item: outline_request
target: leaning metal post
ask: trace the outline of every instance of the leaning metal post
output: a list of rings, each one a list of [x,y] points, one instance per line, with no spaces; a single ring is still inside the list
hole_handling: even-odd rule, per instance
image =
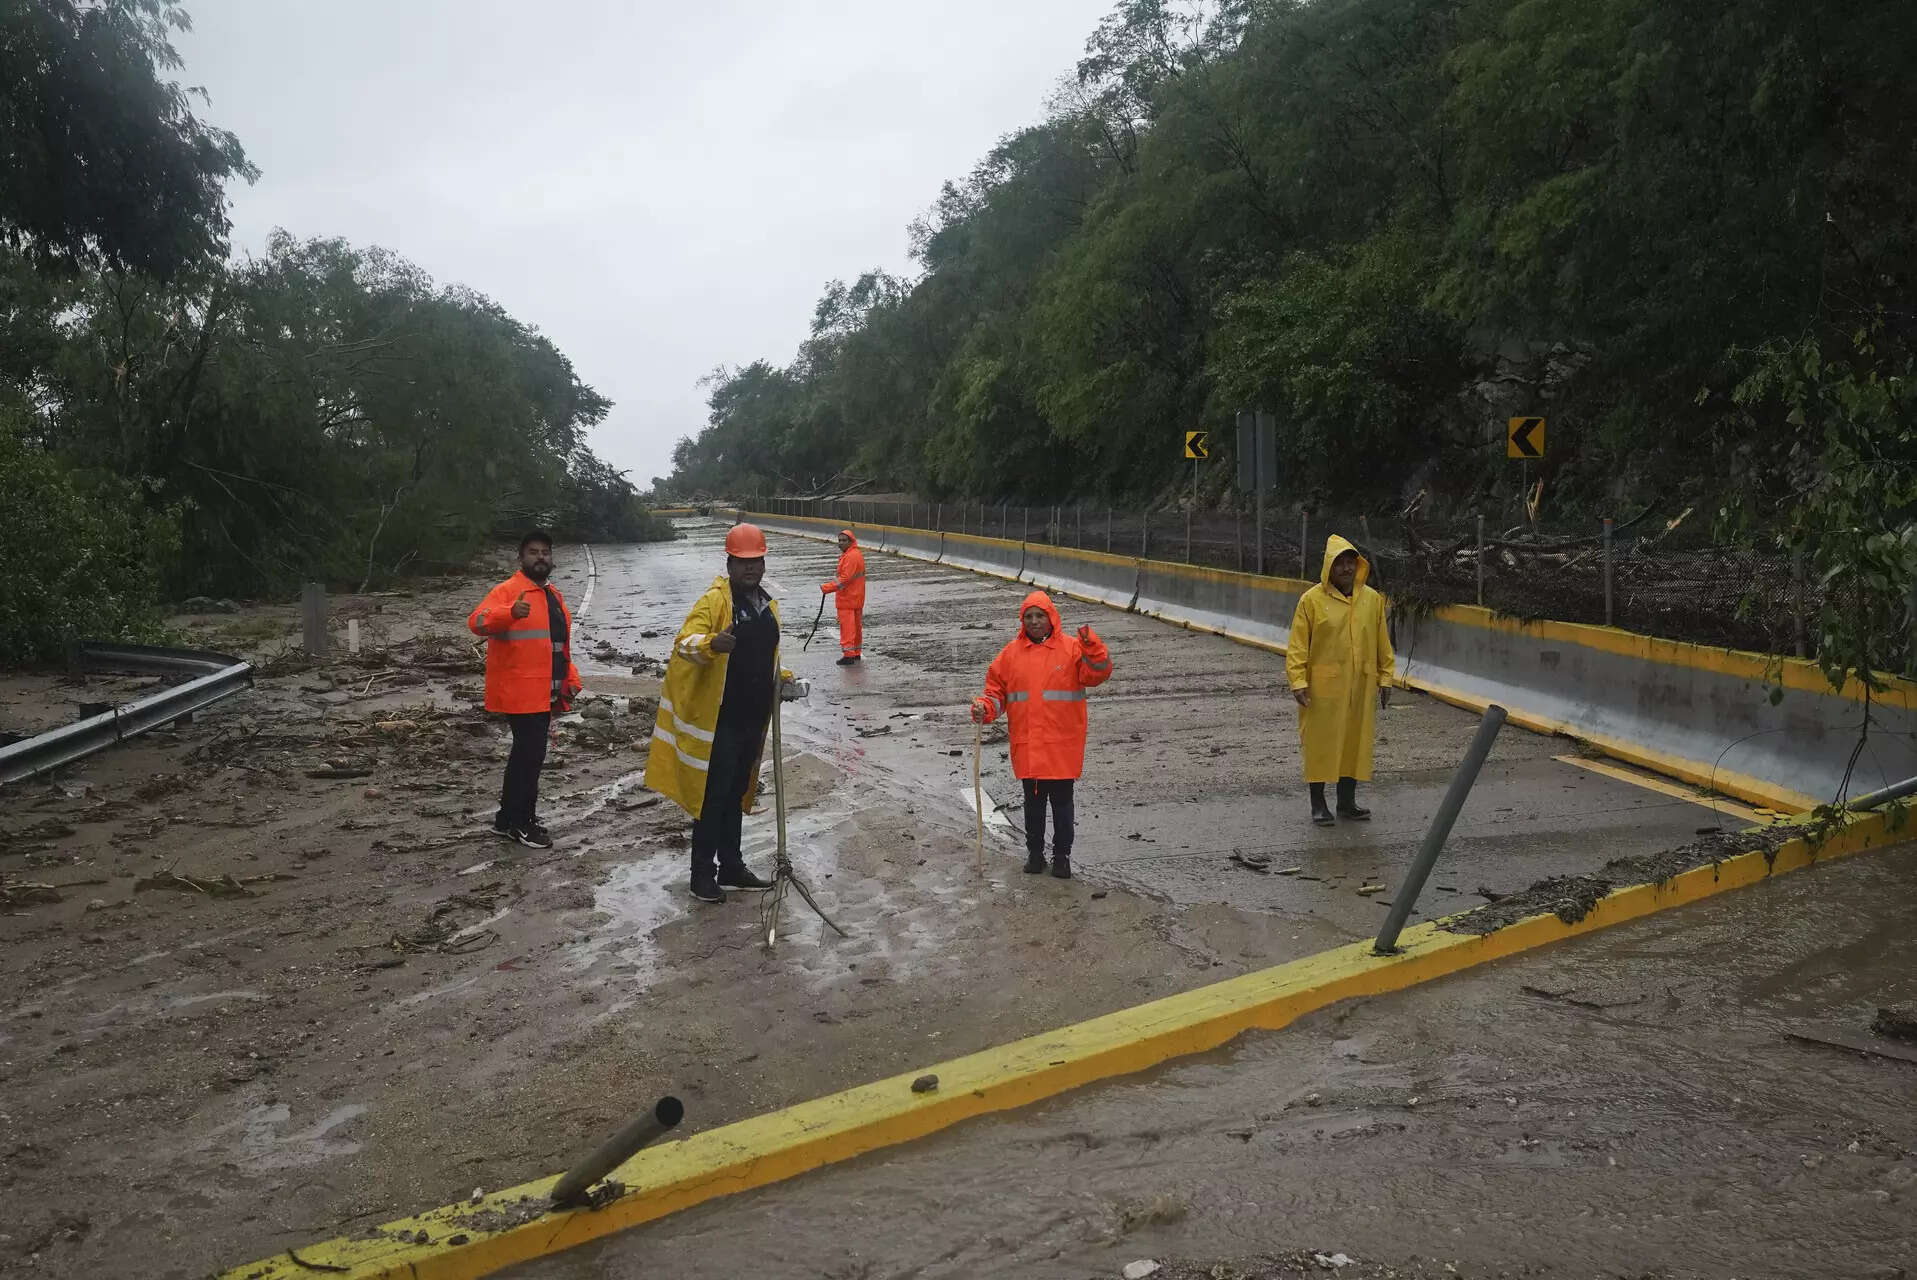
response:
[[[653,1108],[636,1119],[604,1143],[553,1187],[550,1198],[555,1207],[566,1207],[579,1201],[592,1186],[647,1145],[656,1140],[677,1125],[683,1117],[684,1107],[678,1098],[667,1096],[661,1098]]]
[[[1387,955],[1398,953],[1397,941],[1445,844],[1507,715],[1504,707],[1494,704],[1486,708],[1481,724],[1455,774],[1374,945],[1374,954]]]

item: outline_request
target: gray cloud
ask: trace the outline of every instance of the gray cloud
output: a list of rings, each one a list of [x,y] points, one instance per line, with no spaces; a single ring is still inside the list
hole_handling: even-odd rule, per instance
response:
[[[470,284],[553,337],[591,383],[618,402],[594,447],[641,483],[668,470],[672,443],[704,422],[698,379],[715,364],[791,356],[823,282],[877,266],[906,269],[906,224],[1004,134],[1034,121],[1111,0],[844,0],[809,5],[717,0],[698,6],[607,0],[187,0],[196,30],[178,40],[186,82],[207,87],[209,120],[237,132],[264,176],[232,193],[236,248],[258,252],[273,227],[391,247],[444,281]]]

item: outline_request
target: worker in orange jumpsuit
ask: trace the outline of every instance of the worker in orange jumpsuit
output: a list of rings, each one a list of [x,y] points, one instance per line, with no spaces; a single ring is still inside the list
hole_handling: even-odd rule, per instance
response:
[[[553,839],[536,818],[540,775],[546,754],[552,714],[567,712],[583,686],[571,656],[572,617],[561,595],[548,581],[554,565],[552,536],[537,528],[521,538],[517,573],[494,588],[469,617],[469,630],[487,640],[485,703],[487,711],[504,715],[511,726],[512,740],[494,832],[529,848],[550,849]]]
[[[1045,871],[1044,843],[1045,807],[1051,806],[1054,826],[1052,874],[1059,879],[1071,879],[1070,857],[1075,835],[1074,782],[1081,775],[1088,727],[1086,691],[1107,681],[1114,667],[1107,647],[1088,624],[1080,627],[1075,637],[1064,634],[1058,610],[1045,591],[1033,591],[1022,602],[1020,632],[989,665],[983,695],[972,701],[972,720],[989,724],[1000,712],[1007,714],[1013,770],[1021,782],[1028,856],[1024,871],[1034,875]]]
[[[866,572],[862,553],[851,530],[842,530],[838,536],[838,544],[842,553],[837,566],[834,580],[822,584],[822,593],[837,594],[836,608],[840,626],[842,655],[837,664],[845,667],[862,662],[862,615],[866,591]]]

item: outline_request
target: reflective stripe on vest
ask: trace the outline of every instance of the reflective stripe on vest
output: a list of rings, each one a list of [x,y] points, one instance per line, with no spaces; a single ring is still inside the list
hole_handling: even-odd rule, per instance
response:
[[[1044,690],[1041,695],[1043,701],[1086,701],[1086,692],[1082,690]]]
[[[1030,696],[1028,692],[1021,691],[1009,692],[1006,698],[1007,702],[1023,702],[1028,700]]]
[[[550,640],[551,633],[548,626],[543,628],[510,630],[502,634],[499,638],[506,641],[539,640]]]

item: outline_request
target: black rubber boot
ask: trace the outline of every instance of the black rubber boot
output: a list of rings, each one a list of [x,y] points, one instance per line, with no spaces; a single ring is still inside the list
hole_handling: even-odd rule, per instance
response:
[[[1356,780],[1346,776],[1337,782],[1337,817],[1346,819],[1361,821],[1370,819],[1371,811],[1359,806],[1356,801]]]
[[[1312,821],[1317,825],[1330,826],[1335,824],[1335,819],[1326,804],[1323,783],[1311,783],[1309,786]]]
[[[1063,880],[1068,880],[1072,878],[1072,874],[1069,855],[1063,854],[1055,854],[1052,863],[1051,875],[1056,878]]]
[[[1042,874],[1046,869],[1046,861],[1043,851],[1037,852],[1028,852],[1028,858],[1023,871],[1028,874]]]

